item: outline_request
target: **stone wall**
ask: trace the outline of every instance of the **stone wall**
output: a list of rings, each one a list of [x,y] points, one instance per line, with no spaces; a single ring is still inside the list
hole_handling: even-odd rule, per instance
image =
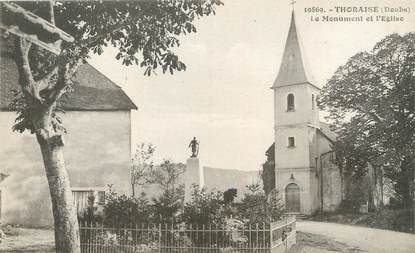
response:
[[[334,156],[334,152],[330,152],[325,154],[321,156],[321,163],[323,175],[322,174],[323,194],[323,211],[331,212],[336,210],[340,204],[342,200],[342,185],[341,174],[338,166],[334,162],[335,157]]]
[[[114,188],[119,192],[130,193],[130,175],[131,137],[130,111],[122,111],[101,112],[95,111],[84,111],[82,112],[68,112],[62,116],[68,133],[65,137],[65,148],[64,152],[68,173],[73,187],[104,187],[108,184],[114,184]],[[37,226],[49,226],[53,223],[49,190],[40,151],[35,136],[26,133],[20,134],[11,131],[16,114],[12,112],[0,112],[0,138],[2,142],[0,149],[0,169],[10,175],[2,184],[3,198],[3,222]]]

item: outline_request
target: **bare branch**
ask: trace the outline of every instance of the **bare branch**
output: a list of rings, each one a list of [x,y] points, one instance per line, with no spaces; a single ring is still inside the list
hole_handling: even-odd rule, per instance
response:
[[[50,23],[54,24],[55,26],[54,8],[53,10],[54,6],[54,0],[49,0],[49,11]]]
[[[41,96],[40,98],[39,90],[33,76],[29,61],[29,51],[31,47],[32,43],[20,37],[16,37],[15,40],[16,62],[17,67],[19,74],[19,83],[25,95],[29,95],[33,99],[41,103],[42,101]]]
[[[58,65],[57,74],[58,75],[56,84],[52,87],[50,92],[47,97],[48,103],[51,104],[55,103],[66,91],[66,89],[71,83],[71,79],[73,75],[74,75],[78,68],[82,63],[82,59],[77,60],[75,63],[71,64],[70,59],[64,54],[63,54],[58,61]]]

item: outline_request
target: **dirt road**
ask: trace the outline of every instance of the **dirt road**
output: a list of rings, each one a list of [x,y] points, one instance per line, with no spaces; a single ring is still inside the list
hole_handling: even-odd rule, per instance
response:
[[[297,221],[297,230],[306,233],[324,236],[349,246],[352,248],[371,253],[411,253],[415,252],[415,235],[411,234],[378,229],[377,229],[332,223],[323,222]]]

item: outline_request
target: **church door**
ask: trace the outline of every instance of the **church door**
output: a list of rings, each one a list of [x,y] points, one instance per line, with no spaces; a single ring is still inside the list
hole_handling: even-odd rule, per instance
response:
[[[286,206],[285,204],[286,212],[291,213],[299,213],[300,211],[300,190],[297,184],[293,183],[292,183],[288,185],[287,186],[285,190],[285,200]]]

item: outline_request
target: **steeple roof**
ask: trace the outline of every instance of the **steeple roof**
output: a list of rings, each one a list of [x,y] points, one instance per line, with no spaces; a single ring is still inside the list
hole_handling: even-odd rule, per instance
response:
[[[284,52],[278,75],[272,87],[273,88],[303,83],[309,83],[315,86],[315,82],[313,77],[309,69],[301,42],[296,26],[294,12],[292,12],[291,18],[291,22],[287,38]]]

